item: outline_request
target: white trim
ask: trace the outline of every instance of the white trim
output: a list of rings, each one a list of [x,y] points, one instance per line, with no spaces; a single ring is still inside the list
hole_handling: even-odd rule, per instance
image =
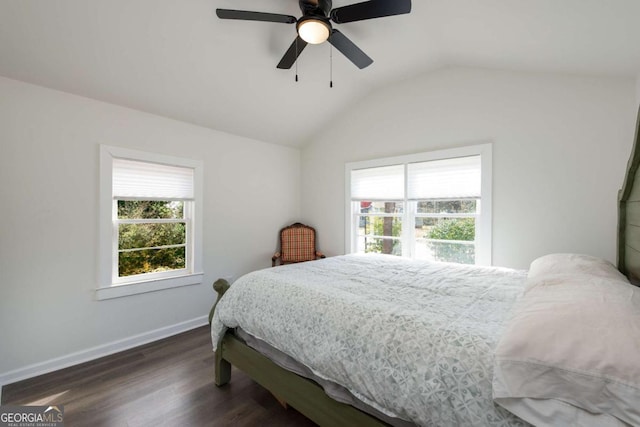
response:
[[[114,223],[119,225],[122,224],[168,224],[183,223],[187,224],[188,220],[181,218],[148,218],[146,219],[117,219],[113,220]]]
[[[115,284],[109,287],[99,288],[95,290],[95,295],[97,300],[101,300],[110,299],[133,295],[186,286],[201,284],[203,277],[203,273],[196,273],[175,277],[161,278],[150,280],[119,284]]]
[[[194,192],[195,202],[190,204],[185,208],[193,210],[190,221],[187,226],[194,229],[186,231],[192,235],[192,245],[191,249],[192,253],[192,264],[193,272],[201,272],[203,268],[202,256],[203,252],[203,217],[204,195],[204,178],[203,163],[199,162],[200,166],[195,168],[194,179]]]
[[[475,220],[479,222],[476,228],[476,241],[485,243],[476,247],[476,264],[485,265],[492,265],[492,144],[485,144],[480,146],[481,164],[481,191],[480,214]]]
[[[354,246],[356,239],[352,234],[356,228],[354,215],[352,215],[354,202],[352,201],[350,196],[351,180],[351,170],[350,163],[345,164],[345,195],[344,212],[345,216],[344,225],[345,228],[344,233],[344,253],[349,254],[354,252]]]
[[[174,244],[158,246],[154,246],[141,248],[121,249],[118,250],[119,253],[124,253],[140,251],[147,250],[164,249],[177,248],[186,247],[187,245],[183,243],[184,244]]]
[[[168,165],[169,166],[178,166],[196,169],[202,166],[202,162],[197,160],[190,159],[137,150],[129,149],[120,147],[104,145],[100,145],[101,153],[109,154],[112,157],[124,159],[129,159]]]
[[[435,160],[439,160],[458,157],[465,157],[473,155],[480,155],[485,154],[484,150],[491,147],[492,143],[482,143],[474,145],[419,153],[399,156],[345,163],[347,170],[380,167],[387,165],[395,165],[403,163],[412,163]]]
[[[351,184],[351,171],[353,170],[419,162],[477,155],[481,155],[481,193],[480,214],[476,216],[477,221],[476,234],[476,241],[482,243],[476,246],[476,265],[491,265],[492,261],[492,142],[434,151],[362,161],[345,163],[345,243],[345,253],[351,253],[355,252],[356,237],[353,225],[355,220],[352,211],[352,200],[350,196]],[[408,204],[404,207],[406,215],[409,208]],[[407,249],[403,247],[403,252]]]
[[[100,170],[99,207],[99,238],[98,287],[110,287],[112,283],[112,268],[113,234],[112,218],[113,214],[112,179],[112,156],[111,147],[100,144]]]
[[[196,318],[129,337],[59,357],[0,374],[0,399],[1,397],[1,386],[12,383],[76,365],[153,342],[203,326],[208,323],[208,316],[204,315]]]

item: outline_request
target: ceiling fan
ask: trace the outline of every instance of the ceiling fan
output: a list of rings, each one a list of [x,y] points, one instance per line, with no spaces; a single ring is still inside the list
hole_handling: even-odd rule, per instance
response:
[[[341,32],[332,27],[331,22],[338,24],[404,14],[411,12],[411,0],[371,0],[332,9],[332,0],[299,0],[299,6],[303,15],[298,19],[289,15],[250,11],[225,9],[216,9],[217,16],[222,19],[229,19],[272,22],[290,24],[296,23],[297,36],[276,67],[282,69],[290,69],[307,44],[319,44],[327,41],[344,55],[360,69],[368,66],[374,61]]]

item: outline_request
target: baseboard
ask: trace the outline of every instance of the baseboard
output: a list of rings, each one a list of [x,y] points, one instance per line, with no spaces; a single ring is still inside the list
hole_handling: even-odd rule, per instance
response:
[[[197,318],[147,332],[70,354],[0,374],[0,402],[2,394],[2,386],[79,364],[93,360],[142,345],[178,334],[208,324],[208,316],[202,316]]]

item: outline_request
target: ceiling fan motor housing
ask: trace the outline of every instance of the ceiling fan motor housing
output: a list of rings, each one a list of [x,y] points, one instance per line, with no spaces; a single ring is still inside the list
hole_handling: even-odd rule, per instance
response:
[[[328,17],[330,12],[332,8],[332,0],[299,0],[299,6],[302,12],[303,16],[315,16]]]

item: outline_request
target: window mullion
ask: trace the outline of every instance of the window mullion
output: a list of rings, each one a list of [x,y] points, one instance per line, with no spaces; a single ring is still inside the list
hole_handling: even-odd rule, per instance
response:
[[[185,202],[183,206],[183,220],[185,223],[185,255],[186,259],[185,266],[189,271],[194,271],[194,260],[193,256],[194,250],[194,245],[193,226],[192,222],[193,218],[193,202]]]
[[[112,269],[112,278],[117,278],[119,275],[119,226],[117,222],[118,209],[117,206],[117,200],[114,200],[112,204],[112,240],[111,251]]]
[[[351,224],[350,231],[350,246],[349,253],[353,253],[357,252],[358,235],[359,215],[359,211],[356,207],[358,202],[352,200],[350,204],[350,209],[351,213],[350,220]]]
[[[378,212],[374,213],[367,213],[355,214],[357,215],[373,217],[389,217],[400,218],[404,218],[404,213],[391,213]]]
[[[117,219],[113,221],[118,225],[123,224],[161,224],[182,223],[186,223],[188,219],[182,218],[148,218],[144,219]]]
[[[415,220],[416,202],[411,200],[405,200],[405,209],[403,222],[405,225],[403,228],[403,255],[410,258],[415,258]]]
[[[161,249],[166,249],[184,247],[186,248],[186,243],[184,244],[178,244],[166,245],[150,247],[142,247],[126,249],[118,249],[118,252],[121,253],[132,252],[148,250]]]
[[[472,213],[416,213],[414,216],[417,218],[478,218],[478,214]]]

